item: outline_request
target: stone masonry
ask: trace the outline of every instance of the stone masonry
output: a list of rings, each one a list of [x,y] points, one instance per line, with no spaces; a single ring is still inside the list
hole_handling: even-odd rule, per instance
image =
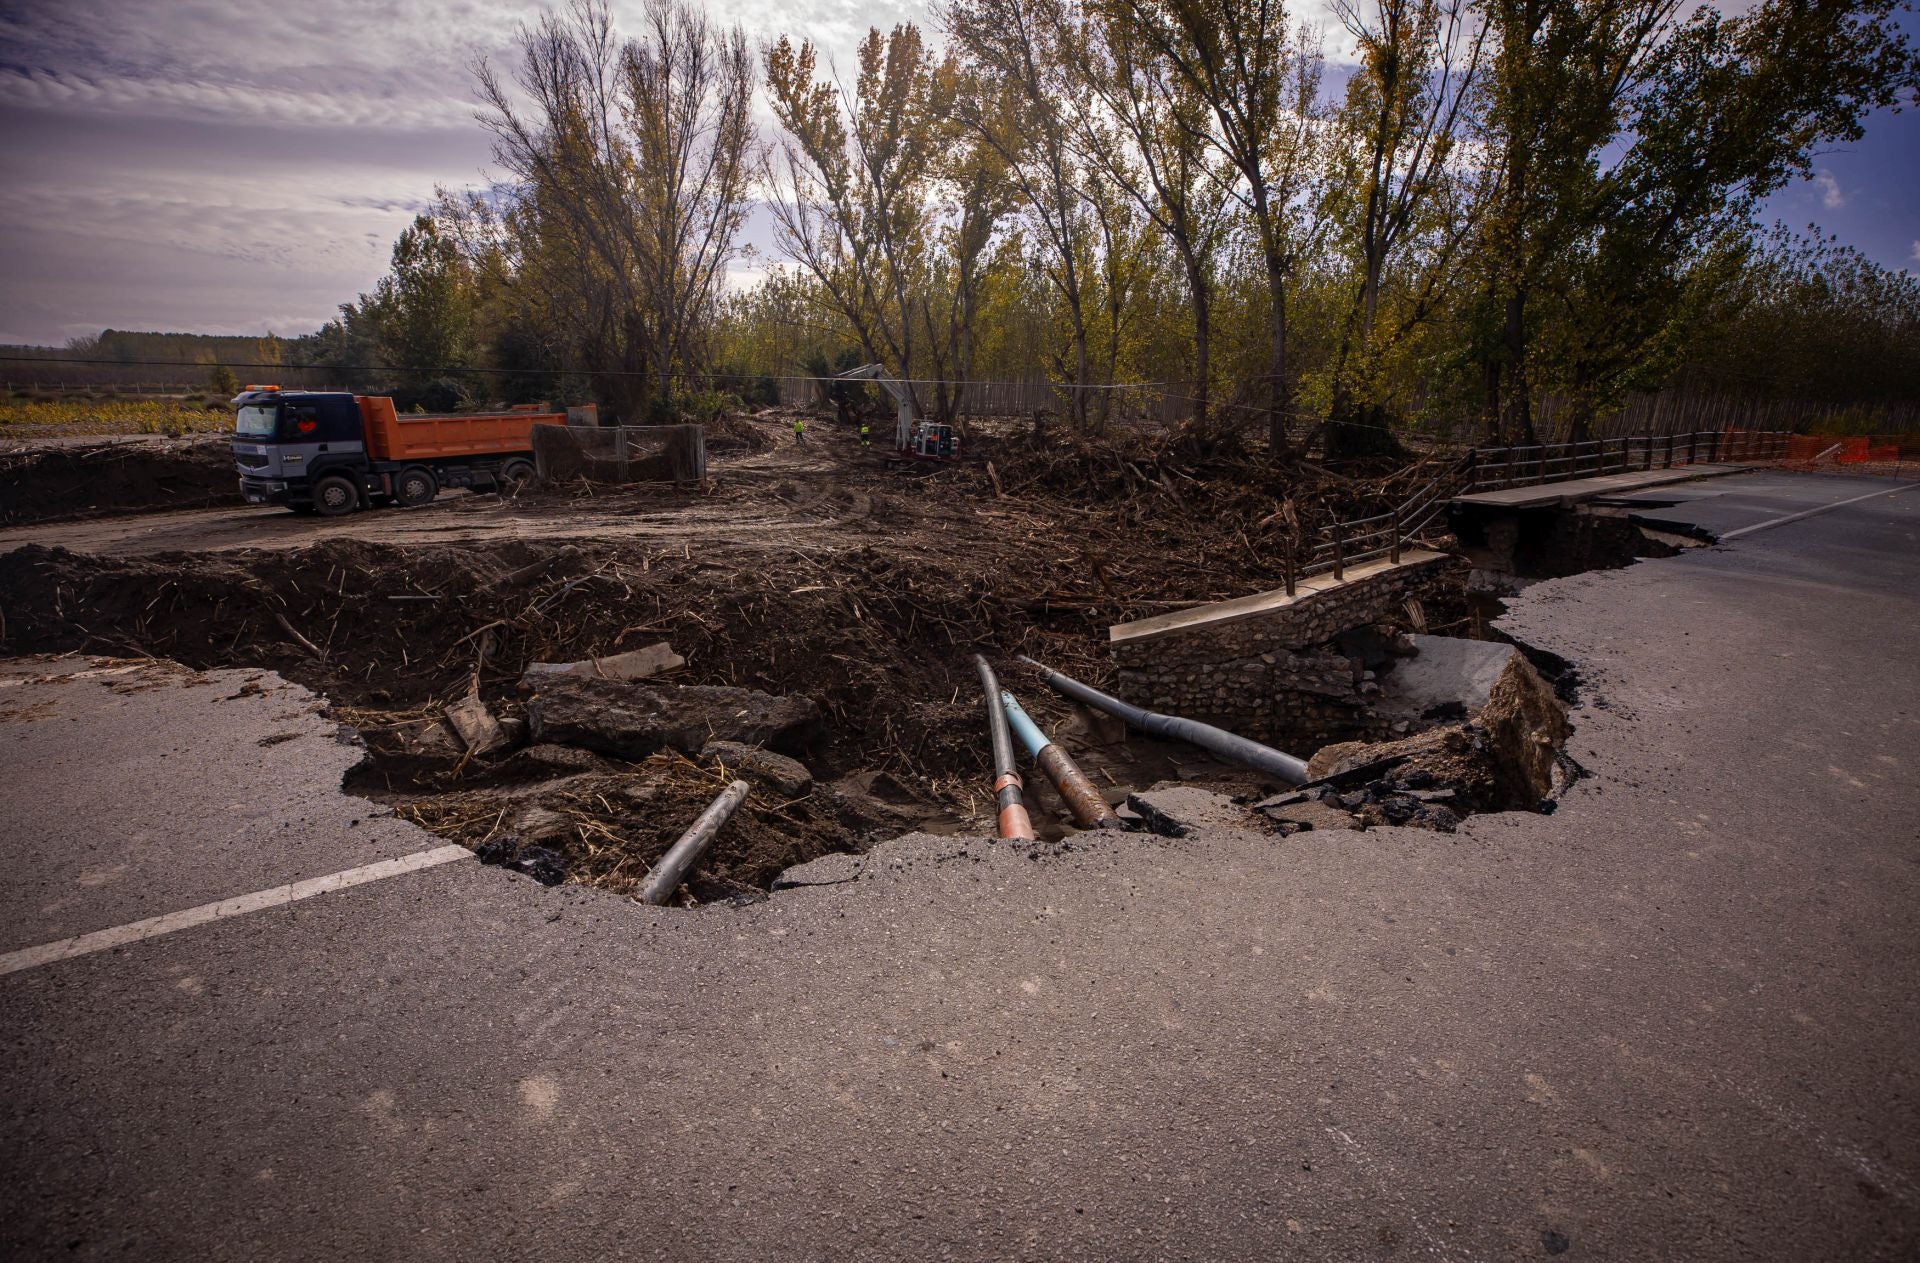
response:
[[[1347,740],[1377,740],[1388,734],[1389,721],[1375,714],[1371,702],[1379,690],[1357,659],[1348,657],[1334,641],[1342,634],[1376,624],[1402,621],[1404,601],[1423,592],[1447,570],[1463,564],[1450,556],[1429,556],[1256,612],[1229,612],[1218,618],[1120,638],[1125,629],[1116,628],[1114,648],[1121,696],[1147,708],[1198,720],[1305,755],[1323,744]]]

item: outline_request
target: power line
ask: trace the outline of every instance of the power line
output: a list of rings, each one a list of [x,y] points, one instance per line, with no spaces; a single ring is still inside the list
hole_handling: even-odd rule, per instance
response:
[[[228,361],[195,363],[175,360],[0,356],[0,364],[19,363],[121,367],[154,367],[210,371],[219,368],[290,372],[435,374],[534,375],[646,378],[659,376],[647,370],[563,368],[534,368],[516,369],[462,365],[404,367],[387,365],[301,364]],[[1107,390],[1168,389],[1185,384],[1176,382],[1068,383],[979,379],[921,378],[891,378],[896,384],[959,387],[1021,387],[1069,390]],[[735,381],[753,379],[830,384],[860,384],[861,380],[798,374],[730,373],[699,373],[676,371],[664,375],[675,380]]]

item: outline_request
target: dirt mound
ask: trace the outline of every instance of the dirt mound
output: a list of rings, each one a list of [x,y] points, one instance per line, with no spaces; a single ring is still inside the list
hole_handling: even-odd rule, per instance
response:
[[[706,557],[682,544],[585,548],[520,542],[415,549],[336,540],[312,549],[106,559],[31,546],[0,555],[0,652],[87,649],[172,658],[197,667],[238,664],[272,667],[332,698],[336,715],[364,732],[375,761],[358,783],[438,831],[472,844],[517,831],[491,776],[509,757],[466,757],[456,743],[423,750],[412,742],[478,679],[481,695],[509,722],[525,714],[519,680],[530,661],[566,661],[666,640],[688,661],[667,682],[736,687],[817,699],[826,729],[807,766],[825,782],[855,769],[886,770],[912,786],[930,813],[978,785],[987,760],[971,652],[999,644],[1047,655],[1069,643],[1091,646],[1096,623],[1079,611],[1057,617],[1073,634],[1050,631],[1006,595],[995,596],[975,565],[923,566],[861,548],[820,560],[806,554]],[[575,877],[623,888],[705,805],[648,761],[595,780],[546,777],[539,797],[569,804],[574,826],[561,848]],[[854,802],[817,787],[802,806],[777,806],[729,828],[727,845],[704,870],[750,886],[826,850],[859,849],[880,835]],[[1079,662],[1086,649],[1053,656]]]
[[[156,439],[36,448],[0,453],[0,525],[16,525],[164,508],[194,508],[241,502],[229,440],[222,438]]]
[[[526,664],[603,655],[665,639],[688,661],[676,681],[817,698],[829,724],[828,753],[886,751],[888,763],[918,773],[979,760],[978,742],[949,730],[955,720],[977,718],[969,654],[990,645],[1045,654],[1071,640],[1065,661],[1085,661],[1101,624],[1084,609],[1036,617],[960,557],[938,568],[864,548],[820,558],[805,554],[708,557],[682,545],[585,547],[508,541],[480,546],[398,547],[359,541],[331,541],[314,548],[108,559],[31,546],[0,555],[0,605],[6,619],[0,650],[17,653],[90,648],[173,658],[197,666],[238,663],[273,667],[344,704],[413,707],[458,696],[477,669],[484,696],[514,696]]]
[[[1317,527],[1383,513],[1435,476],[1447,456],[1393,467],[1374,476],[1352,477],[1309,463],[1279,463],[1244,448],[1235,435],[1203,436],[1181,431],[1121,431],[1093,437],[1058,429],[969,434],[969,452],[982,462],[973,477],[986,484],[985,462],[992,462],[999,493],[1012,498],[1067,496],[1078,502],[1111,505],[1128,525],[1164,523],[1184,532],[1214,530],[1233,540],[1275,542],[1296,527],[1310,544]]]
[[[1517,801],[1537,803],[1548,799],[1555,787],[1559,754],[1571,732],[1566,704],[1556,697],[1552,688],[1523,656],[1514,656],[1500,676],[1480,717],[1487,732],[1493,756],[1507,794]]]
[[[1309,762],[1309,773],[1321,794],[1356,812],[1365,823],[1422,824],[1421,819],[1395,818],[1397,806],[1416,816],[1430,801],[1440,803],[1453,815],[1482,811],[1554,809],[1553,797],[1573,775],[1563,749],[1571,730],[1566,705],[1524,656],[1516,654],[1509,660],[1479,713],[1468,723],[1446,725],[1399,740],[1381,743],[1347,742],[1322,747]],[[1434,798],[1432,786],[1445,786],[1445,798]]]
[[[763,452],[776,446],[783,432],[790,432],[790,423],[785,414],[768,413],[762,418],[749,418],[740,414],[723,412],[700,420],[705,432],[705,443],[709,454]]]

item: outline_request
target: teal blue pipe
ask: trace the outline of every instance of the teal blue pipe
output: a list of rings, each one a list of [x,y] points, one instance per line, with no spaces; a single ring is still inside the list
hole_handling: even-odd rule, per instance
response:
[[[1037,759],[1042,749],[1052,743],[1040,730],[1011,693],[1003,690],[1001,694],[1001,700],[1013,730],[1032,756]]]

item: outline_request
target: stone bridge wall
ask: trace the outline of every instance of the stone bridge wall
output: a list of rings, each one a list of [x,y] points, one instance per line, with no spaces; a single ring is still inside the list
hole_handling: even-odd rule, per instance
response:
[[[1360,665],[1334,642],[1342,635],[1383,622],[1403,623],[1405,600],[1426,590],[1448,569],[1463,565],[1452,557],[1438,557],[1385,571],[1270,609],[1115,643],[1119,694],[1137,705],[1206,722],[1305,756],[1324,743],[1388,736],[1387,722],[1374,714],[1371,703],[1377,688]]]

